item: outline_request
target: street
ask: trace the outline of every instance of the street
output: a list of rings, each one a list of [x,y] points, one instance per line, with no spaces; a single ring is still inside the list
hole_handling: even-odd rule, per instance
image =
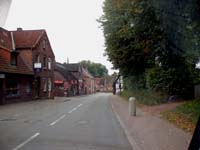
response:
[[[2,106],[0,108],[0,149],[3,150],[130,150],[132,149],[127,139],[123,130],[118,122],[109,102],[109,98],[110,94],[99,93],[89,96],[56,98],[56,100],[39,100],[19,103]]]

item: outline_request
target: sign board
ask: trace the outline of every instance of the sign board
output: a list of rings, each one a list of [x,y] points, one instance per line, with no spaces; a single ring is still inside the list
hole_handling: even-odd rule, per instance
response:
[[[34,63],[34,69],[41,69],[42,68],[42,64],[40,63]]]
[[[4,79],[5,78],[5,74],[0,74],[0,79]]]
[[[54,83],[59,84],[63,84],[65,82],[62,80],[55,80]]]

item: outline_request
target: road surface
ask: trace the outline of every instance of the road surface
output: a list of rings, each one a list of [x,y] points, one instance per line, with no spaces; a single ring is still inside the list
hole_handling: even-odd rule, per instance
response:
[[[0,150],[130,150],[132,149],[125,135],[123,130],[118,122],[109,102],[109,98],[110,94],[99,93],[93,95],[80,97],[68,98],[56,98],[56,100],[43,100],[6,105],[0,107]]]

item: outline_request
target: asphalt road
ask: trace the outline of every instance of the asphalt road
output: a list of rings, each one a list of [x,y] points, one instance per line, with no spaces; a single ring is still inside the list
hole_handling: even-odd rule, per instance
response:
[[[109,101],[109,94],[102,93],[88,96],[72,98],[59,98],[55,100],[44,100],[0,106],[0,150],[130,150],[132,149],[111,107]]]

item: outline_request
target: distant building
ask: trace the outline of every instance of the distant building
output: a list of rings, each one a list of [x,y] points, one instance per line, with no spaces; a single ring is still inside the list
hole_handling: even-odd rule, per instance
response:
[[[71,72],[73,76],[77,78],[77,81],[75,81],[75,84],[77,84],[77,88],[75,92],[77,94],[75,95],[91,94],[95,92],[96,91],[95,86],[95,80],[93,76],[89,73],[87,69],[83,67],[80,63],[77,63],[73,64],[64,64],[67,69]]]
[[[77,95],[78,85],[78,78],[73,75],[70,71],[69,68],[68,68],[63,64],[56,62],[54,73],[54,84],[55,92],[55,96],[73,96]]]
[[[96,92],[95,82],[95,78],[90,74],[86,68],[82,68],[83,78],[85,90],[86,95],[87,94],[91,94]]]
[[[3,27],[6,21],[10,7],[12,0],[1,0],[0,3],[0,27]]]

